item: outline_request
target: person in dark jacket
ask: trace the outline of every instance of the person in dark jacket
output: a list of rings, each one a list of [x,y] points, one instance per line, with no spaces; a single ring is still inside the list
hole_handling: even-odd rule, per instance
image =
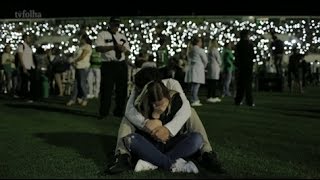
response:
[[[292,88],[293,84],[299,85],[298,86],[300,93],[303,93],[302,84],[303,69],[302,65],[302,61],[304,57],[303,55],[299,53],[298,49],[295,46],[292,50],[293,53],[289,56],[288,71],[288,86],[291,93],[293,89]]]
[[[249,40],[249,31],[247,30],[242,30],[240,33],[240,41],[237,43],[235,51],[235,58],[236,74],[236,78],[237,90],[235,100],[235,105],[240,105],[242,102],[244,95],[246,96],[246,104],[249,106],[255,106],[254,102],[253,101],[252,91],[253,71],[254,47],[253,43]]]
[[[271,44],[272,55],[274,59],[274,64],[276,68],[276,72],[279,77],[282,77],[282,63],[284,51],[284,42],[279,39],[278,38],[275,33],[272,33],[272,38],[273,40]]]

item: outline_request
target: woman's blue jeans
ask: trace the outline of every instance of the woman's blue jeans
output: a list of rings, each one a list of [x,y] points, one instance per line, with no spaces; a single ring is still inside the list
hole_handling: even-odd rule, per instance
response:
[[[203,140],[201,134],[194,132],[193,132],[173,137],[166,142],[166,144],[161,143],[137,133],[133,133],[128,135],[129,136],[124,137],[124,143],[127,148],[132,154],[132,155],[136,156],[140,159],[147,161],[157,166],[166,170],[170,170],[172,165],[177,160],[175,159],[188,157],[192,155],[201,148],[203,144]]]

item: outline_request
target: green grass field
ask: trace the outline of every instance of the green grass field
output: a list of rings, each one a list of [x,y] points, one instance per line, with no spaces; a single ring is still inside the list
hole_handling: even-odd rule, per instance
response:
[[[173,178],[222,178],[226,176],[220,176],[207,171],[200,167],[200,174],[171,173],[158,170],[149,172],[137,173],[131,171],[111,176],[102,175],[98,172],[103,170],[111,159],[115,145],[117,132],[121,119],[110,116],[107,121],[100,121],[96,119],[98,108],[97,100],[90,101],[87,109],[79,106],[65,107],[66,98],[50,98],[45,101],[30,104],[0,95],[0,178],[99,178],[110,179],[121,178],[125,179],[138,178],[158,179]],[[220,104],[208,104],[204,102],[204,96],[201,97],[205,105],[196,108],[209,136],[213,147],[217,151],[224,166],[228,173],[228,177],[237,178],[320,178],[320,87],[311,87],[306,89],[304,95],[293,93],[260,92],[255,94],[256,107],[234,106],[230,97],[224,98]]]

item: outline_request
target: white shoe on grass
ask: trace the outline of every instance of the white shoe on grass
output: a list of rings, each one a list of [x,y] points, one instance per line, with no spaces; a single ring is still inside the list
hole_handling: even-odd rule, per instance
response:
[[[199,171],[195,164],[191,161],[188,161],[188,162],[181,158],[180,158],[178,159],[177,159],[175,163],[172,165],[171,170],[173,172],[180,172],[193,173],[197,174]]]
[[[207,102],[214,103],[221,102],[221,99],[217,97],[215,98],[209,98],[208,97]]]
[[[191,106],[202,106],[202,103],[201,105],[200,100],[196,100],[198,101],[193,101],[195,102],[191,103]]]
[[[74,102],[76,101],[71,100],[67,102],[66,105],[66,106],[70,106],[76,103]]]
[[[158,167],[154,165],[149,162],[145,161],[141,159],[139,159],[135,167],[134,171],[137,172],[152,170],[154,170],[158,168]]]

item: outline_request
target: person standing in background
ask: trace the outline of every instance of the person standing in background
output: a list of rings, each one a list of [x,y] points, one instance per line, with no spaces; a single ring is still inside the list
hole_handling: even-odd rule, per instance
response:
[[[20,91],[20,95],[22,98],[26,98],[28,102],[32,103],[36,98],[37,97],[36,80],[36,66],[34,62],[33,53],[31,46],[32,42],[31,35],[27,34],[23,34],[22,38],[23,42],[18,45],[17,54],[18,52],[18,68],[20,69],[21,81]],[[30,82],[30,87],[29,85]]]
[[[6,79],[5,83],[7,92],[10,94],[14,95],[15,93],[17,83],[16,78],[16,72],[15,59],[13,54],[11,54],[11,48],[9,44],[8,44],[6,45],[5,45],[3,54],[2,55],[1,60],[4,70],[4,74]]]
[[[235,105],[241,105],[244,95],[246,96],[246,104],[249,106],[255,106],[254,102],[253,101],[252,91],[253,71],[254,48],[254,47],[253,43],[249,40],[249,31],[247,30],[242,30],[240,33],[240,41],[237,43],[235,51],[236,76],[237,88],[235,100]]]
[[[205,84],[205,68],[207,65],[208,61],[207,56],[203,48],[202,49],[203,44],[202,39],[199,37],[194,37],[192,40],[192,45],[191,49],[188,53],[188,60],[189,68],[185,76],[185,82],[190,83],[191,83],[191,106],[202,106],[202,105],[198,96],[199,89],[201,84]]]
[[[278,38],[275,34],[276,33],[272,33],[272,38],[273,40],[271,44],[272,55],[273,57],[276,70],[276,72],[278,76],[282,76],[282,64],[284,49],[284,42],[279,39]]]
[[[101,63],[101,53],[96,51],[94,48],[92,51],[92,54],[90,60],[91,65],[89,70],[88,79],[89,92],[88,96],[89,100],[91,98],[98,98],[99,96],[100,91],[101,75],[101,69],[100,71]]]
[[[235,69],[234,62],[234,58],[235,58],[232,51],[232,44],[231,42],[227,42],[224,47],[222,56],[223,60],[223,72],[224,76],[223,83],[223,95],[221,96],[232,96],[232,94],[230,92],[230,85],[232,81],[233,73]]]
[[[210,41],[208,51],[208,60],[207,71],[208,69],[207,76],[207,81],[208,91],[207,98],[207,102],[214,103],[221,102],[221,99],[217,96],[216,95],[217,84],[219,79],[220,79],[220,67],[222,63],[220,53],[218,49],[219,46],[217,40],[214,39]]]
[[[156,63],[158,68],[161,68],[167,66],[169,62],[169,53],[168,53],[166,37],[165,36],[161,36],[159,42],[160,46],[158,50],[157,51],[157,59]]]
[[[74,65],[76,70],[75,73],[75,79],[73,91],[71,96],[71,100],[65,105],[69,106],[73,105],[76,101],[78,98],[78,103],[82,106],[87,106],[88,100],[87,102],[88,87],[87,80],[90,64],[90,58],[92,53],[91,40],[90,40],[88,35],[87,34],[83,34],[80,38],[80,47],[78,51],[77,50],[76,55],[72,62]]]
[[[117,117],[123,117],[125,111],[127,95],[128,83],[128,67],[126,61],[126,54],[128,55],[130,51],[129,43],[126,37],[122,33],[118,32],[119,28],[121,22],[119,17],[111,17],[109,22],[109,26],[107,30],[101,32],[97,35],[96,44],[96,51],[102,53],[101,77],[100,96],[99,119],[103,119],[107,118],[111,104],[112,93],[115,86],[115,108],[112,114]]]
[[[271,49],[272,53],[271,53],[274,60],[274,64],[276,71],[277,76],[279,79],[280,84],[279,85],[280,91],[284,91],[283,90],[284,85],[283,87],[284,82],[283,77],[283,73],[282,64],[284,52],[284,45],[283,41],[282,41],[276,36],[274,32],[272,32],[271,35],[273,40],[271,44]]]

